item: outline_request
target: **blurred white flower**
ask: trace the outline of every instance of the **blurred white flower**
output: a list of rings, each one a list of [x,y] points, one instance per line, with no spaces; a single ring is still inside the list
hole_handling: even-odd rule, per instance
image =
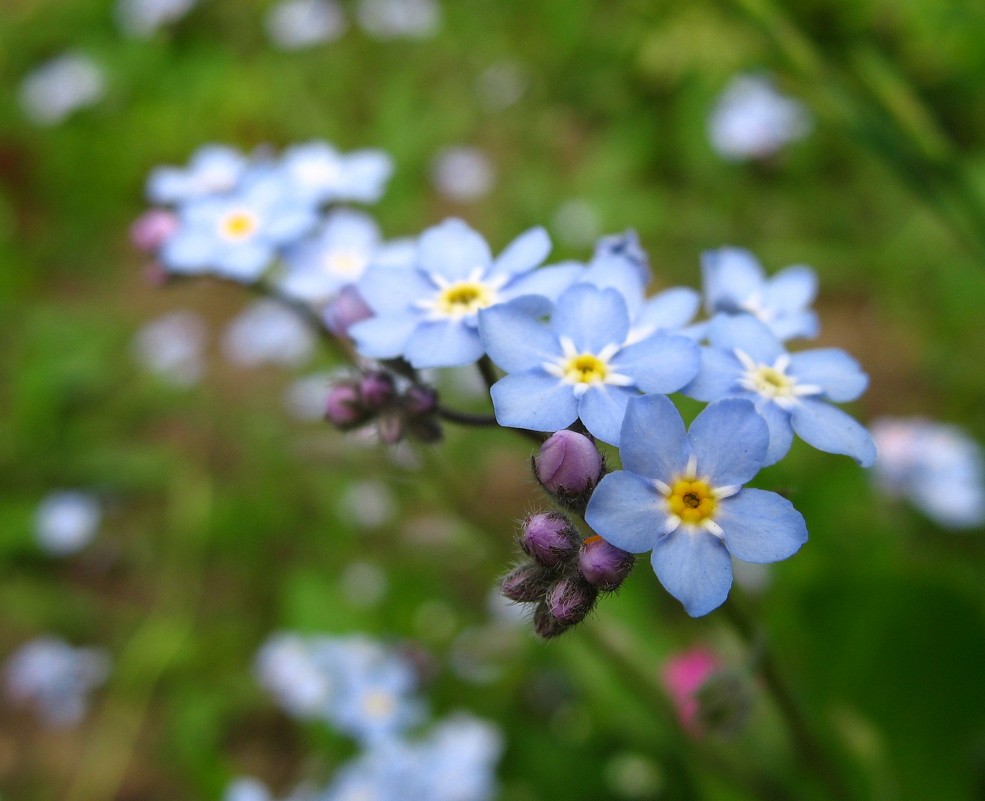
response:
[[[321,372],[299,378],[290,383],[284,393],[284,405],[289,414],[295,419],[302,422],[312,422],[324,420],[326,403],[331,382],[334,374],[329,372]]]
[[[198,383],[204,372],[204,353],[206,330],[204,319],[196,313],[188,310],[180,310],[165,314],[142,327],[138,332],[133,343],[134,356],[142,366],[174,385],[185,387]]]
[[[118,0],[116,11],[117,20],[123,32],[136,37],[150,37],[161,27],[182,18],[193,8],[198,0]]]
[[[877,487],[890,496],[909,500],[935,522],[947,528],[973,528],[985,525],[985,457],[981,446],[957,427],[919,418],[881,418],[872,423],[871,432],[878,450],[873,472]]]
[[[252,304],[231,321],[223,335],[222,346],[225,356],[235,364],[246,367],[253,367],[265,364],[273,364],[287,366],[299,366],[309,361],[313,355],[315,344],[314,335],[298,315],[278,302],[267,300],[261,300]]]
[[[355,561],[345,567],[340,578],[340,586],[345,597],[352,605],[360,607],[372,607],[378,605],[386,595],[388,587],[386,572],[377,564],[365,561]]]
[[[105,79],[103,71],[93,60],[84,54],[70,52],[44,63],[24,78],[20,86],[20,101],[26,116],[38,125],[57,125],[77,110],[97,103],[105,93]]]
[[[480,74],[476,82],[476,91],[479,101],[486,110],[492,112],[502,111],[516,103],[526,91],[529,82],[521,66],[515,62],[503,61],[491,65]]]
[[[360,26],[370,35],[378,39],[411,38],[426,38],[435,34],[440,26],[441,10],[437,0],[358,0],[356,13]]]
[[[367,480],[349,483],[339,499],[338,508],[339,515],[351,520],[361,527],[369,529],[379,528],[392,520],[397,513],[397,501],[387,485],[379,481]]]
[[[53,555],[60,556],[72,554],[82,549],[91,542],[97,531],[101,518],[101,509],[95,497],[87,493],[75,491],[63,491],[48,494],[38,506],[35,516],[35,530],[36,540],[43,550]]]
[[[4,667],[4,675],[7,695],[16,704],[32,705],[45,724],[55,727],[66,727],[75,725],[81,721],[87,710],[89,692],[104,683],[109,674],[110,664],[108,656],[101,648],[74,648],[64,641],[50,637],[41,637],[25,644],[9,657]]]
[[[570,247],[583,248],[594,244],[601,234],[601,223],[597,210],[589,201],[582,199],[573,199],[565,202],[556,210],[552,220],[552,226],[559,242]]]
[[[443,149],[434,158],[431,169],[432,182],[439,193],[449,199],[460,202],[468,202],[476,200],[488,194],[493,188],[495,181],[495,172],[489,156],[479,148],[464,146],[456,146]]]
[[[708,128],[711,145],[723,158],[733,161],[742,161],[766,158],[775,154],[788,143],[806,136],[812,126],[811,114],[802,103],[780,93],[768,77],[740,74],[732,79],[718,98],[709,118]]]
[[[336,0],[283,0],[270,9],[265,20],[266,30],[273,44],[285,50],[298,50],[339,39],[347,28],[347,22],[341,7]]]

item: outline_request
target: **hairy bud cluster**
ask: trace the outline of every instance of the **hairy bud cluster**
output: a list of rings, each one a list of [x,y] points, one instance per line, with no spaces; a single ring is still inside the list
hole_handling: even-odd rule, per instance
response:
[[[600,594],[616,590],[632,568],[634,560],[632,555],[612,546],[597,536],[582,540],[576,529],[564,515],[554,512],[533,514],[526,519],[517,541],[520,548],[530,558],[520,564],[501,581],[501,591],[504,596],[518,603],[537,603],[533,618],[534,629],[538,636],[547,639],[557,636],[584,619],[592,611]]]
[[[437,392],[432,388],[418,384],[412,384],[401,390],[392,374],[383,370],[367,370],[358,375],[336,381],[330,388],[325,407],[325,419],[340,430],[349,431],[374,422],[381,442],[394,445],[406,436],[425,442],[435,442],[441,438],[441,430],[434,414],[437,408]]]
[[[578,514],[583,514],[594,489],[606,472],[606,466],[593,438],[570,430],[562,430],[551,435],[542,445],[539,452],[532,460],[533,472],[540,485],[562,506]]]

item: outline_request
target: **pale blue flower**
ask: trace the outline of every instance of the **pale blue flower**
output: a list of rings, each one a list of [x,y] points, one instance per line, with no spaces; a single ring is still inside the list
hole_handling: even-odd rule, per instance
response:
[[[876,448],[869,433],[855,420],[829,403],[854,401],[865,391],[869,379],[854,359],[841,349],[827,348],[788,353],[765,325],[749,315],[721,315],[712,320],[708,330],[711,347],[702,348],[700,373],[682,392],[691,397],[706,402],[726,397],[742,397],[752,401],[769,426],[770,442],[765,464],[774,464],[790,450],[794,432],[809,444],[825,452],[848,455],[865,467],[871,466],[876,456]]]
[[[817,280],[815,272],[809,267],[801,265],[789,266],[769,278],[753,253],[733,246],[702,252],[701,261],[707,312],[712,316],[720,312],[731,314],[750,314],[763,322],[780,341],[801,337],[812,338],[817,336],[819,329],[817,314],[809,308],[817,293]]]
[[[725,602],[732,583],[731,557],[754,563],[770,563],[792,556],[808,538],[804,519],[787,500],[772,492],[742,488],[763,466],[769,444],[769,430],[749,400],[727,399],[710,404],[694,421],[688,432],[674,404],[664,396],[652,395],[630,400],[621,431],[620,457],[624,469],[605,476],[591,497],[585,520],[602,537],[616,547],[636,554],[652,550],[651,563],[659,580],[693,617],[706,614]]]
[[[246,172],[249,162],[243,154],[231,147],[219,145],[205,145],[195,152],[186,167],[165,166],[154,169],[149,176],[146,187],[147,196],[154,203],[169,205],[178,205],[216,195],[232,192]]]
[[[57,556],[65,556],[79,551],[88,545],[95,536],[100,524],[102,513],[99,502],[93,494],[77,491],[61,491],[48,494],[39,505],[35,514],[35,534],[37,542],[48,553]]]
[[[695,376],[700,360],[698,345],[686,337],[657,334],[629,344],[630,318],[624,298],[618,291],[579,283],[567,290],[557,299],[549,325],[541,322],[518,303],[487,309],[480,314],[480,331],[490,358],[508,374],[494,385],[491,392],[498,422],[504,426],[551,432],[566,428],[580,418],[587,430],[601,440],[616,445],[627,401],[641,392],[668,393],[679,390]]]
[[[524,296],[541,313],[577,276],[581,268],[572,266],[537,269],[551,248],[549,238],[542,228],[531,229],[514,240],[495,260],[485,240],[462,220],[450,219],[425,231],[419,240],[415,267],[372,265],[356,286],[376,316],[353,325],[348,331],[362,355],[382,359],[403,357],[416,368],[459,366],[477,361],[485,352],[477,330],[477,312]]]
[[[325,142],[315,141],[291,147],[284,152],[280,164],[286,178],[292,187],[292,194],[299,199],[318,204],[333,202],[354,202],[371,203],[379,200],[393,171],[392,159],[381,150],[365,149],[342,154]]]

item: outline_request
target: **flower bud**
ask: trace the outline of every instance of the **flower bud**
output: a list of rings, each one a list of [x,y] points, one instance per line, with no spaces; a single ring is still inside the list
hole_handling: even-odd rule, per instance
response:
[[[520,603],[534,602],[541,600],[548,585],[549,576],[541,566],[533,562],[526,562],[518,566],[503,579],[500,585],[502,595],[511,600]]]
[[[580,543],[580,538],[577,532],[563,515],[551,512],[534,514],[525,520],[522,533],[518,541],[521,548],[538,563],[549,568],[555,568],[571,560],[576,556]]]
[[[594,606],[598,595],[598,589],[578,575],[563,577],[554,582],[548,590],[545,599],[545,603],[552,616],[557,620],[568,625],[572,625],[579,622],[585,618]]]
[[[385,444],[389,445],[393,445],[397,443],[403,438],[405,431],[404,422],[400,414],[395,413],[387,413],[377,418],[377,433],[380,441]]]
[[[388,405],[395,395],[394,380],[390,374],[380,371],[371,371],[362,375],[359,382],[359,393],[361,401],[366,408],[372,410],[379,410]]]
[[[535,610],[533,617],[533,625],[535,634],[543,639],[551,639],[565,632],[572,625],[564,622],[554,617],[545,601],[540,603]]]
[[[330,387],[325,407],[325,419],[341,430],[349,430],[367,421],[369,415],[361,402],[359,389],[351,383],[344,382],[335,384]]]
[[[583,541],[578,558],[578,567],[582,576],[601,591],[610,592],[618,588],[632,569],[635,559],[633,555],[614,546],[597,535]]]
[[[152,253],[158,250],[177,230],[179,226],[179,221],[177,215],[170,211],[162,209],[150,209],[135,220],[131,225],[129,231],[131,241],[134,246],[143,252]]]
[[[575,509],[584,509],[592,491],[604,473],[603,459],[592,439],[582,434],[567,429],[555,433],[543,443],[533,463],[535,476],[541,485],[565,505]]]
[[[326,328],[337,337],[345,338],[350,327],[355,323],[373,316],[373,313],[354,285],[346,285],[339,292],[325,307],[322,313]]]
[[[437,392],[431,387],[418,384],[414,384],[407,389],[403,396],[403,405],[407,412],[412,415],[427,415],[433,413],[437,407]]]

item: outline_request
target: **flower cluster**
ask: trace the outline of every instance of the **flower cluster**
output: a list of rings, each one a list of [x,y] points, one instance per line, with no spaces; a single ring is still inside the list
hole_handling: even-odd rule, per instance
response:
[[[338,637],[283,634],[272,637],[259,652],[256,665],[259,678],[288,712],[300,718],[321,720],[358,741],[364,751],[340,768],[326,788],[296,791],[290,798],[341,801],[359,798],[452,801],[484,801],[492,796],[495,788],[493,769],[502,749],[501,734],[491,725],[461,712],[439,721],[421,736],[412,737],[408,730],[426,721],[425,705],[418,695],[418,676],[413,661],[373,640],[357,635]],[[258,780],[245,778],[235,781],[227,790],[225,801],[268,801],[273,797]]]

